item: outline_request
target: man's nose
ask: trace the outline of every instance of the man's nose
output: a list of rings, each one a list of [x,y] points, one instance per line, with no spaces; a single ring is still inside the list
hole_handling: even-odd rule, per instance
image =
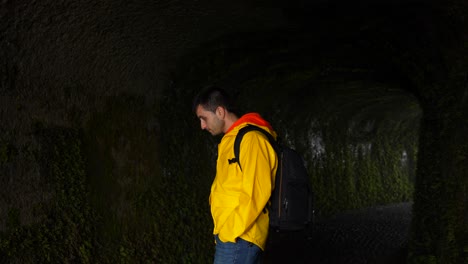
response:
[[[202,121],[201,124],[201,128],[202,130],[206,129],[206,125],[205,122]]]

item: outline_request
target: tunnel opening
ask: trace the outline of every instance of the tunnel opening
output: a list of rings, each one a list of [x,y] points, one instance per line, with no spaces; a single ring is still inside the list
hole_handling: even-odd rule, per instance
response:
[[[303,154],[311,176],[311,183],[315,186],[317,212],[327,215],[343,210],[393,203],[411,201],[413,193],[421,111],[418,100],[408,89],[411,84],[397,69],[365,47],[342,42],[342,46],[324,44],[303,33],[282,31],[228,36],[202,46],[184,59],[173,79],[174,88],[184,90],[184,94],[189,97],[205,86],[214,84],[228,89],[236,98],[245,112],[258,112],[270,121],[284,141]],[[214,141],[208,147],[214,156]],[[190,106],[189,99],[178,101]],[[199,128],[192,118],[188,123]]]
[[[215,172],[216,146],[221,138],[214,138],[199,129],[199,125],[194,115],[187,116],[193,96],[205,86],[216,85],[226,88],[236,99],[244,112],[258,112],[271,122],[281,138],[304,156],[314,191],[314,206],[317,221],[333,218],[341,213],[364,208],[374,208],[396,204],[403,204],[408,215],[413,197],[418,149],[419,127],[422,112],[418,99],[412,92],[412,84],[400,69],[379,53],[377,48],[362,42],[323,43],[306,33],[297,31],[277,31],[273,32],[260,32],[230,35],[202,45],[180,60],[172,78],[172,87],[168,92],[165,110],[173,117],[167,117],[165,149],[170,152],[179,153],[184,150],[174,147],[175,143],[182,146],[192,145],[194,149],[187,156],[197,155],[197,159],[186,163],[184,169],[172,166],[174,174],[183,175],[206,192],[197,190],[197,197],[203,201],[208,193]],[[410,217],[406,216],[393,222],[397,225],[405,225],[399,237],[402,241],[397,250],[398,261],[405,258],[404,253],[400,247],[406,247]],[[298,236],[283,240],[286,244],[297,245]],[[168,122],[185,115],[186,120],[176,125]],[[168,137],[185,130],[183,138],[172,139]],[[362,241],[353,244],[351,238],[346,246],[358,247]],[[308,243],[303,243],[295,249],[302,249],[306,252]],[[270,251],[267,258],[275,259],[280,258]],[[321,234],[316,235],[311,241],[319,243]],[[344,232],[359,228],[357,223]],[[310,259],[299,257],[298,262]],[[391,220],[382,218],[381,224]],[[325,250],[331,256],[336,253]],[[293,249],[290,255],[297,255]]]

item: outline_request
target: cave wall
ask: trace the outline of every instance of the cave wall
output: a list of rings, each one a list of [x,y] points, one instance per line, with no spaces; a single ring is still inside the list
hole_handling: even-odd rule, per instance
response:
[[[65,2],[67,1],[2,1],[0,11],[0,171],[3,190],[0,201],[0,258],[15,263],[47,262],[54,260],[74,262],[155,260],[170,263],[210,263],[212,254],[211,221],[206,197],[214,172],[214,154],[217,140],[200,131],[190,108],[193,95],[204,85],[216,83],[228,88],[244,105],[245,111],[258,111],[271,121],[286,141],[304,154],[316,192],[317,210],[323,214],[345,209],[384,203],[410,200],[415,180],[413,232],[409,259],[417,263],[456,263],[466,257],[466,155],[467,110],[466,63],[466,3],[456,0],[422,9],[396,6],[380,9],[370,17],[363,5],[358,10],[366,15],[358,17],[347,9],[331,5],[316,9],[294,2],[298,6],[268,5],[261,1],[235,3],[142,1]],[[391,188],[391,192],[383,193],[382,188]],[[402,163],[404,152],[408,159]]]
[[[468,22],[464,14],[468,9],[468,3],[464,1],[450,1],[447,5],[437,6],[431,11],[432,17],[419,20],[427,30],[416,44],[421,48],[405,58],[407,69],[413,73],[411,76],[423,113],[421,121],[420,141],[414,198],[413,217],[408,259],[413,263],[466,263],[468,259],[467,249],[468,219],[467,197],[468,171],[467,155],[468,87],[467,77],[468,55]]]

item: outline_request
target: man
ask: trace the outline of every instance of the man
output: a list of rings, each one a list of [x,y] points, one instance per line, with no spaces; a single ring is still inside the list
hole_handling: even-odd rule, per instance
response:
[[[234,157],[234,143],[236,135],[241,128],[249,124],[258,126],[266,130],[276,138],[276,134],[269,123],[262,118],[258,113],[249,113],[240,117],[229,96],[225,91],[217,87],[211,87],[198,94],[194,101],[193,108],[200,121],[201,129],[208,131],[214,136],[224,134],[218,146],[218,155],[215,178],[212,184],[209,201],[214,224],[214,232],[216,246],[214,264],[237,263],[242,264],[261,263],[269,230],[269,217],[266,207],[273,189],[278,160],[275,152],[268,140],[261,132],[255,131],[249,132],[243,137],[240,147],[240,159],[241,169],[238,163],[231,161]]]

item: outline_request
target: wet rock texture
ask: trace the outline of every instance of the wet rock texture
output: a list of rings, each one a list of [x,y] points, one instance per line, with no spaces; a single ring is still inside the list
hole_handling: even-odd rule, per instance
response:
[[[318,219],[310,232],[300,232],[284,234],[276,233],[271,234],[266,254],[265,263],[309,263],[332,264],[369,264],[373,263],[380,264],[400,264],[405,263],[409,228],[411,219],[411,203],[401,203],[385,206],[368,208],[360,210],[344,212],[328,218]]]

